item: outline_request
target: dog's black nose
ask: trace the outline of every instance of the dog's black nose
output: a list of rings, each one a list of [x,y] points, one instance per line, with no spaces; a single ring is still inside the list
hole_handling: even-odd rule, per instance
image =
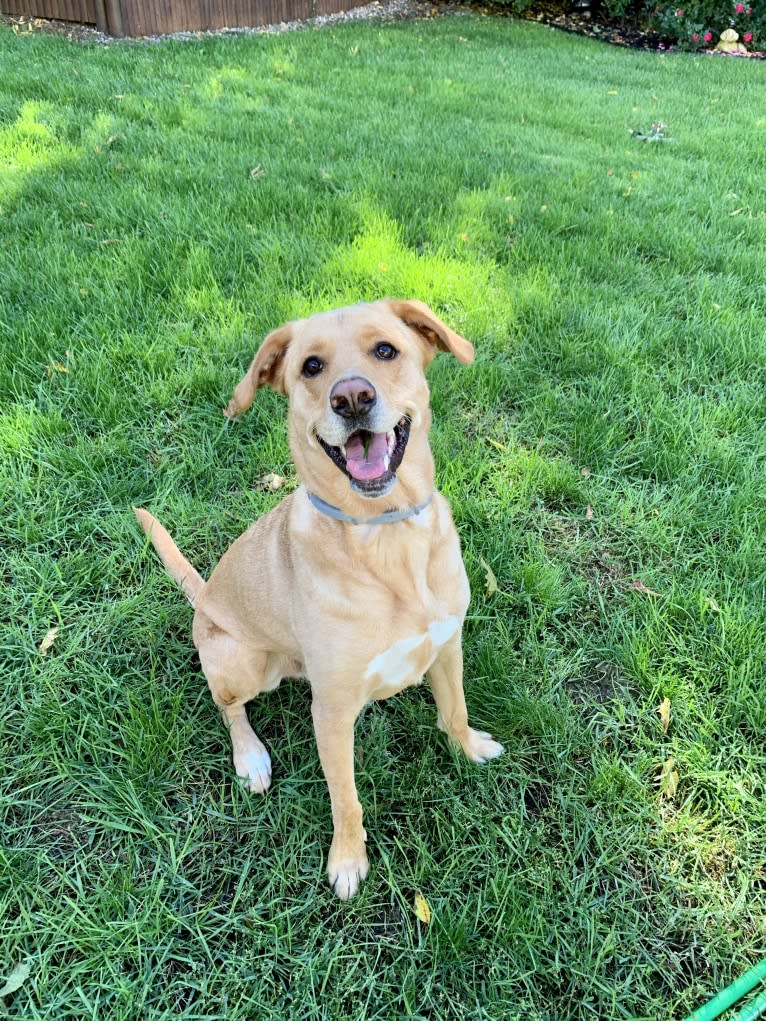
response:
[[[342,417],[347,418],[357,417],[365,415],[372,409],[376,402],[377,396],[374,386],[370,381],[362,377],[351,377],[337,382],[333,387],[330,394],[330,403],[334,412]]]

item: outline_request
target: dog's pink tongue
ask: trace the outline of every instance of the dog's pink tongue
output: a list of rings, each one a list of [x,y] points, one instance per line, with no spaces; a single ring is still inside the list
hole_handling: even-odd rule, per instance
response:
[[[376,479],[383,475],[386,471],[385,458],[388,453],[388,443],[386,434],[353,433],[347,442],[346,447],[346,463],[347,469],[352,478],[361,481]],[[365,453],[365,440],[363,436],[369,440],[366,455]]]

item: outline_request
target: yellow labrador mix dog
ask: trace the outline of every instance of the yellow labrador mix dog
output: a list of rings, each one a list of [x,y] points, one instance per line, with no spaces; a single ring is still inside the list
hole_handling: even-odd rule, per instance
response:
[[[229,726],[236,772],[250,791],[266,792],[271,780],[270,755],[249,724],[244,705],[260,693],[276,688],[284,676],[304,676],[310,681],[316,741],[331,800],[334,833],[328,860],[329,883],[342,900],[352,897],[367,874],[366,836],[354,778],[354,724],[365,703],[393,695],[427,675],[438,710],[438,726],[459,743],[470,760],[481,764],[504,750],[490,735],[468,727],[462,679],[461,629],[469,600],[469,587],[448,503],[434,488],[434,466],[428,440],[431,417],[425,369],[439,349],[467,364],[473,361],[473,348],[420,302],[388,300],[336,310],[284,325],[266,337],[224,413],[233,418],[249,408],[258,389],[267,384],[289,397],[289,443],[302,485],[234,541],[206,583],[182,555],[165,529],[145,509],[134,512],[169,572],[195,607],[193,638],[211,691]]]

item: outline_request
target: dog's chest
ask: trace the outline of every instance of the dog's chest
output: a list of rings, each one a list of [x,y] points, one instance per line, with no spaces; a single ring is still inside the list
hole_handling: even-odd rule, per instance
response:
[[[364,674],[364,680],[370,687],[370,699],[386,699],[406,687],[419,681],[430,668],[444,646],[459,630],[462,621],[456,616],[452,615],[430,623],[424,632],[397,640],[371,659]]]

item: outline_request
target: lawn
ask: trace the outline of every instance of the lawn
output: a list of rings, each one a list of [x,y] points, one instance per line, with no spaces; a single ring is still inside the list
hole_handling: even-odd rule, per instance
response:
[[[766,402],[765,64],[619,50],[526,23],[473,15],[418,22],[347,25],[272,35],[98,46],[0,29],[0,538],[5,609],[0,618],[0,810],[0,983],[21,962],[30,975],[4,1003],[7,1016],[29,1019],[452,1019],[554,1021],[681,1018],[763,956],[766,937]],[[130,505],[151,507],[205,575],[237,533],[281,497],[260,483],[272,471],[294,487],[281,398],[266,391],[238,424],[220,414],[264,333],[291,316],[386,294],[423,299],[477,347],[470,370],[443,356],[431,368],[439,485],[452,501],[474,594],[466,629],[466,690],[472,722],[505,742],[506,756],[481,769],[458,758],[438,731],[427,687],[370,707],[357,724],[357,770],[372,870],[357,899],[342,905],[325,884],[331,813],[311,731],[308,688],[290,681],[251,707],[256,728],[273,753],[275,785],[265,798],[244,794],[232,775],[227,736],[205,686],[190,639],[191,611],[139,534]],[[428,927],[412,911],[419,890],[434,914]],[[630,135],[664,122],[660,141]]]

